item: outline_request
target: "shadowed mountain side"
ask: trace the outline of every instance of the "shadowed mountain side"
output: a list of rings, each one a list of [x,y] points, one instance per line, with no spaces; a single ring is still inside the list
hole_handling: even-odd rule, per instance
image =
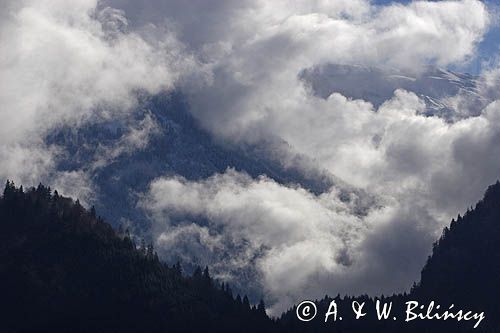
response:
[[[87,125],[76,128],[65,127],[51,133],[46,139],[47,143],[56,146],[63,151],[58,162],[58,170],[67,172],[83,170],[90,178],[95,186],[95,207],[111,223],[119,223],[129,220],[143,224],[147,222],[143,212],[136,207],[137,194],[145,192],[151,181],[158,177],[177,175],[190,180],[204,179],[214,174],[225,172],[227,168],[243,171],[254,177],[265,175],[282,184],[297,184],[317,194],[328,190],[333,185],[333,176],[319,170],[306,172],[296,166],[298,162],[286,167],[276,159],[276,153],[271,147],[287,145],[281,141],[274,144],[269,143],[260,147],[235,147],[215,139],[202,129],[188,111],[188,105],[181,93],[173,93],[154,96],[143,96],[138,109],[131,119],[109,122],[91,122]],[[346,187],[346,194],[354,190]],[[134,142],[138,147],[134,148],[130,141]],[[284,147],[276,147],[281,151]]]
[[[142,245],[138,248],[126,233],[120,236],[100,218],[95,216],[95,210],[87,211],[77,202],[62,196],[41,185],[26,192],[9,182],[0,201],[0,275],[2,279],[0,286],[2,317],[0,325],[2,332],[28,332],[32,331],[69,332],[103,332],[240,331],[253,332],[270,330],[274,324],[266,316],[263,303],[251,308],[247,298],[234,297],[228,286],[220,285],[210,277],[208,270],[197,269],[191,277],[184,276],[179,265],[170,267],[159,261],[151,246]]]

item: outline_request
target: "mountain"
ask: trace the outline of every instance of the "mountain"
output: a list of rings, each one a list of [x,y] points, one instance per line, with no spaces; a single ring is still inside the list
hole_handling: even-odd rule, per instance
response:
[[[163,176],[179,175],[189,180],[203,179],[231,168],[245,172],[254,177],[265,175],[282,184],[296,184],[317,194],[322,193],[335,184],[346,193],[360,190],[343,183],[329,172],[311,167],[315,163],[302,156],[298,156],[291,166],[282,164],[276,156],[278,151],[286,150],[287,143],[278,139],[258,145],[236,146],[217,139],[203,129],[189,111],[189,106],[184,95],[178,91],[151,96],[138,93],[139,99],[138,105],[133,115],[115,116],[106,121],[106,111],[94,113],[103,115],[88,120],[84,125],[74,127],[64,126],[49,133],[45,139],[46,143],[58,151],[57,169],[61,172],[83,172],[91,183],[97,210],[112,223],[124,223],[131,221],[140,225],[147,225],[147,218],[141,210],[136,207],[138,194],[145,192],[152,179]],[[478,114],[491,99],[481,94],[481,83],[479,78],[429,66],[416,74],[395,69],[333,64],[328,64],[303,70],[300,74],[301,79],[309,85],[313,93],[325,99],[336,91],[352,99],[361,99],[371,102],[376,108],[392,97],[396,89],[403,89],[413,92],[422,98],[426,105],[425,113],[430,116],[435,115],[451,121]],[[308,164],[308,168],[301,168],[300,163]],[[304,169],[313,170],[306,173]]]
[[[251,308],[247,297],[233,296],[229,286],[221,285],[210,277],[208,270],[197,269],[192,276],[183,276],[180,265],[168,266],[160,261],[151,246],[137,246],[126,232],[120,234],[96,215],[94,209],[87,211],[79,203],[60,195],[41,185],[26,191],[8,182],[0,201],[0,283],[0,299],[2,318],[0,326],[2,332],[167,332],[186,331],[190,332],[209,331],[245,332],[270,331],[275,325],[266,315],[263,302]]]
[[[49,133],[44,141],[58,152],[57,169],[61,172],[84,172],[91,185],[96,207],[105,218],[114,224],[126,223],[130,221],[147,229],[148,219],[137,205],[138,195],[146,191],[151,181],[158,177],[177,175],[190,180],[200,180],[230,168],[245,172],[254,177],[265,175],[282,184],[296,184],[317,194],[325,192],[334,184],[346,193],[361,191],[343,183],[329,172],[311,167],[315,163],[302,156],[298,156],[291,166],[283,164],[276,155],[287,148],[287,143],[279,140],[258,145],[236,146],[217,139],[203,129],[189,111],[189,106],[184,95],[179,91],[151,96],[140,94],[137,108],[133,114],[106,120],[106,111],[94,113],[103,115],[88,120],[84,125],[74,127],[64,126]],[[481,94],[479,78],[428,66],[420,73],[409,73],[393,69],[329,64],[304,70],[299,76],[311,87],[314,94],[326,99],[332,92],[338,92],[350,98],[367,100],[377,107],[392,97],[396,89],[405,89],[419,95],[426,104],[426,114],[442,117],[449,121],[478,114],[490,99]],[[306,168],[301,167],[300,163],[307,164]],[[467,108],[462,105],[467,100]],[[340,195],[346,198],[350,195]]]
[[[203,271],[198,267],[192,276],[184,276],[180,265],[168,266],[159,260],[152,246],[142,242],[138,247],[126,231],[118,232],[96,215],[95,208],[88,211],[79,204],[41,185],[26,191],[8,182],[0,201],[0,290],[3,319],[1,323],[4,332],[49,331],[93,332],[100,331],[134,332],[141,331],[154,331],[309,332],[496,332],[500,324],[499,314],[500,308],[496,298],[500,291],[497,281],[500,276],[500,183],[490,186],[483,199],[463,216],[454,220],[435,244],[432,253],[423,269],[420,283],[414,285],[410,293],[378,298],[385,302],[393,302],[393,316],[404,318],[405,301],[418,301],[421,305],[433,301],[446,307],[453,303],[457,309],[484,311],[486,318],[477,329],[473,328],[474,322],[424,320],[409,322],[377,319],[374,310],[361,320],[356,320],[350,310],[352,301],[366,302],[366,309],[375,309],[375,299],[367,296],[326,298],[315,301],[320,315],[310,322],[302,322],[297,319],[295,306],[274,322],[266,316],[263,302],[251,308],[247,297],[233,296],[230,288],[212,279],[207,268]],[[342,321],[324,323],[324,316],[332,299],[339,305]]]
[[[46,143],[64,152],[59,158],[57,167],[59,171],[71,172],[83,170],[88,175],[95,187],[95,206],[107,220],[117,224],[131,220],[137,224],[146,225],[148,221],[141,210],[137,208],[137,194],[145,192],[150,182],[157,177],[176,175],[192,180],[204,179],[216,173],[223,173],[229,168],[245,172],[253,177],[265,175],[282,184],[299,184],[315,193],[322,193],[333,185],[332,176],[318,170],[316,173],[306,174],[297,167],[286,167],[271,156],[274,152],[257,146],[235,147],[214,138],[202,128],[189,112],[187,103],[182,93],[174,93],[151,96],[142,96],[136,111],[131,118],[109,121],[89,121],[88,124],[77,128],[63,127],[51,132],[46,139]],[[273,144],[287,144],[282,142]]]
[[[179,91],[152,96],[138,93],[139,102],[133,115],[113,116],[111,120],[106,120],[106,110],[94,112],[101,115],[76,127],[64,126],[49,133],[44,141],[58,151],[57,168],[59,172],[79,172],[85,174],[89,181],[97,210],[111,223],[131,223],[147,231],[149,222],[143,211],[137,207],[138,196],[146,191],[151,181],[158,177],[177,175],[190,180],[200,180],[231,168],[245,172],[254,177],[265,175],[282,184],[296,184],[316,194],[322,193],[335,185],[343,191],[340,198],[349,198],[351,192],[356,192],[368,202],[372,201],[367,194],[344,183],[329,172],[314,167],[314,163],[303,156],[297,156],[289,166],[279,161],[284,159],[278,156],[280,151],[290,150],[286,142],[278,139],[258,145],[237,146],[218,140],[202,128],[189,111],[189,106],[184,95]],[[367,100],[377,107],[393,97],[395,89],[405,89],[419,95],[426,104],[425,113],[430,116],[438,116],[450,121],[479,114],[489,99],[481,94],[481,83],[479,78],[429,66],[417,73],[386,68],[328,64],[303,70],[299,77],[311,87],[313,93],[325,99],[336,91],[350,98]],[[358,210],[362,213],[365,208],[361,203]]]
[[[421,72],[414,73],[390,68],[385,68],[332,64],[327,64],[303,70],[300,75],[301,79],[309,85],[315,95],[325,98],[336,92],[353,99],[362,99],[372,103],[376,109],[387,100],[393,97],[395,90],[402,89],[413,92],[423,100],[426,106],[425,114],[430,116],[435,115],[451,121],[465,117],[478,115],[481,111],[490,101],[481,91],[481,83],[478,77],[468,74],[455,73],[451,71],[430,66],[425,67]]]

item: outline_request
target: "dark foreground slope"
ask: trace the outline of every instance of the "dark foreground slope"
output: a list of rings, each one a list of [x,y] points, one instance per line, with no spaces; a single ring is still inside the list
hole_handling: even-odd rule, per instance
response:
[[[324,316],[332,298],[316,301],[319,315],[309,323],[297,320],[294,307],[275,322],[266,317],[263,304],[256,308],[250,308],[247,299],[234,298],[227,287],[218,285],[209,275],[208,271],[197,270],[191,278],[183,276],[179,266],[170,267],[160,262],[151,247],[142,246],[138,248],[127,235],[119,235],[105,222],[70,199],[62,197],[42,186],[25,192],[8,183],[0,200],[0,279],[1,332],[35,331],[102,332],[162,331],[221,332],[432,332],[500,332],[500,286],[500,183],[491,186],[476,207],[454,221],[436,244],[422,272],[421,282],[413,287],[410,293],[382,298],[385,303],[393,302],[393,310],[388,320],[377,320],[374,299],[367,297],[335,297],[342,321],[324,323]],[[445,308],[454,303],[456,308],[485,313],[486,318],[477,329],[473,329],[474,321],[465,322],[428,320],[404,322],[405,303],[411,299],[425,305],[433,301]],[[351,309],[352,301],[365,302],[367,316],[360,320],[354,319]]]
[[[160,262],[151,247],[137,248],[128,236],[118,236],[111,227],[95,216],[95,211],[86,211],[79,203],[63,197],[43,186],[25,192],[8,183],[0,200],[0,279],[1,332],[38,331],[60,332],[122,332],[139,331],[143,332],[162,331],[244,331],[253,332],[270,330],[274,323],[266,317],[263,305],[251,309],[246,298],[234,299],[229,288],[217,284],[209,275],[208,271],[197,270],[192,277],[183,277],[179,266],[170,267]]]

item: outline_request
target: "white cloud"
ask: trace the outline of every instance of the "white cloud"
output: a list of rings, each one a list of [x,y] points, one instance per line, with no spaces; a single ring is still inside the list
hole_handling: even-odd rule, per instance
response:
[[[0,42],[0,125],[0,150],[5,156],[0,161],[0,178],[7,177],[30,184],[32,179],[43,180],[53,171],[54,157],[51,149],[43,144],[43,136],[59,125],[78,126],[89,119],[109,118],[126,116],[136,104],[136,92],[141,91],[154,94],[171,87],[183,75],[194,71],[198,67],[196,62],[172,34],[163,34],[161,39],[150,41],[145,30],[142,34],[127,30],[127,21],[122,11],[99,7],[97,0],[52,1],[24,1],[3,3],[5,10],[2,14]],[[30,163],[14,164],[18,161],[24,161],[26,156],[30,158]],[[44,156],[40,160],[33,156]]]
[[[181,178],[158,179],[151,184],[150,192],[141,202],[141,206],[151,213],[157,221],[170,221],[162,227],[156,226],[155,233],[157,244],[165,253],[177,255],[179,250],[183,252],[188,242],[190,250],[188,258],[182,258],[187,262],[201,256],[215,268],[215,273],[224,275],[231,271],[244,270],[253,265],[262,277],[264,288],[276,299],[282,294],[299,295],[307,282],[319,272],[332,274],[346,270],[345,266],[357,256],[356,247],[367,228],[362,220],[354,215],[352,204],[341,202],[335,190],[317,197],[303,189],[285,187],[264,176],[256,180],[230,169],[224,174],[216,175],[200,182],[190,182]],[[220,261],[220,257],[232,256],[232,260]],[[191,223],[199,220],[206,221],[206,225]],[[178,216],[185,216],[180,221],[174,222]]]
[[[137,123],[133,122],[128,127],[128,131],[113,143],[112,141],[112,146],[99,145],[94,155],[95,160],[91,166],[92,171],[101,167],[108,165],[121,155],[128,154],[138,150],[143,149],[148,145],[151,136],[159,135],[162,131],[149,112],[146,112],[144,118]]]
[[[367,2],[335,2],[335,6],[325,6],[326,2],[317,2],[315,6],[299,0],[292,6],[285,2],[256,2],[250,7],[231,11],[229,18],[231,29],[219,36],[210,36],[205,44],[195,49],[202,60],[206,58],[213,70],[212,85],[190,90],[192,112],[213,132],[233,139],[252,140],[268,134],[263,132],[262,127],[270,116],[285,117],[288,107],[297,108],[302,106],[293,103],[302,98],[301,83],[298,76],[301,70],[327,62],[384,66],[392,66],[419,71],[423,65],[432,62],[443,66],[464,61],[475,55],[475,47],[487,29],[489,17],[485,6],[478,1],[415,2],[407,6],[397,5],[379,8],[370,6]],[[183,22],[176,22],[182,31]],[[208,56],[203,50],[210,50]],[[355,4],[357,9],[349,9]]]
[[[273,305],[271,313],[278,314],[287,307],[305,297],[322,297],[326,293],[373,293],[401,291],[407,287],[406,282],[415,277],[425,258],[421,254],[427,252],[432,240],[429,223],[433,218],[424,214],[426,210],[415,203],[406,206],[402,203],[388,201],[378,208],[373,207],[365,217],[357,215],[353,193],[350,201],[339,200],[339,192],[334,188],[318,197],[301,188],[285,187],[266,177],[255,179],[230,169],[223,174],[213,176],[205,180],[195,182],[176,177],[156,179],[151,185],[149,193],[141,200],[141,206],[149,212],[157,222],[153,234],[161,255],[180,258],[185,262],[209,263],[215,276],[249,288],[257,284],[265,291],[269,303]],[[248,272],[257,271],[249,277]]]

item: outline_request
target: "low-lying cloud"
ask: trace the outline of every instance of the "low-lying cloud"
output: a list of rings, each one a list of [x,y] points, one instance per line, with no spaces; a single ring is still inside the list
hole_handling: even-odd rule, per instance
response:
[[[243,286],[258,284],[263,290],[269,303],[272,304],[271,313],[277,314],[291,304],[305,297],[322,297],[326,293],[342,293],[357,294],[362,292],[375,293],[401,291],[408,287],[403,283],[415,276],[424,261],[420,255],[415,256],[415,251],[427,251],[432,238],[429,229],[429,216],[423,216],[424,210],[416,205],[407,206],[394,202],[370,210],[366,216],[355,215],[354,198],[340,201],[338,193],[333,187],[330,192],[317,196],[301,188],[283,186],[266,177],[255,179],[230,169],[225,173],[197,182],[191,182],[178,177],[159,179],[152,183],[149,195],[142,200],[141,206],[146,209],[159,221],[163,221],[163,228],[156,226],[156,244],[163,255],[175,256],[187,263],[209,263],[216,277],[238,284],[243,278]],[[244,275],[253,270],[257,272],[250,278]]]

